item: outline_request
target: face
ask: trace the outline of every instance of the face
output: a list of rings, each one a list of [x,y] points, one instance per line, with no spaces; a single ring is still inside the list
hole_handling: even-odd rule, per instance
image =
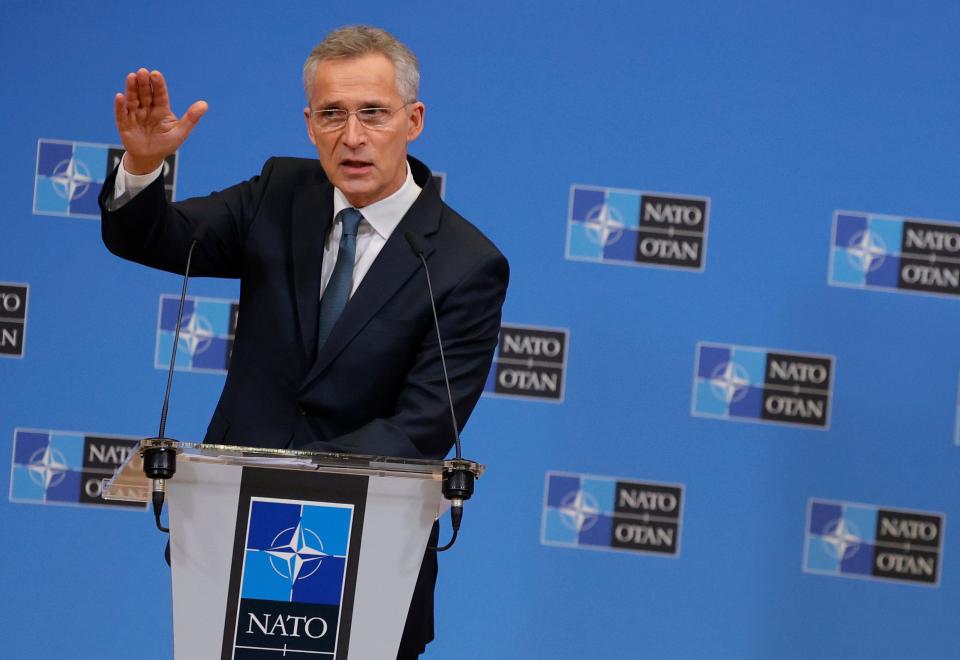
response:
[[[352,206],[363,207],[385,198],[400,188],[406,177],[407,144],[417,138],[423,129],[424,104],[417,102],[406,105],[397,88],[394,64],[382,54],[369,54],[349,59],[323,60],[318,64],[311,91],[310,105],[304,111],[310,141],[316,146],[321,164],[330,181],[343,192]],[[311,120],[311,111],[335,108],[353,111],[371,107],[398,109],[384,128],[372,129],[363,126],[354,114],[349,117],[345,126],[335,131],[321,132]]]

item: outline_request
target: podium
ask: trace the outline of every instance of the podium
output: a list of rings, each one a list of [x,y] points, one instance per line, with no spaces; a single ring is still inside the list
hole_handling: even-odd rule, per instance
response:
[[[297,658],[305,660],[393,659],[396,654],[431,527],[440,513],[442,474],[450,462],[187,443],[146,439],[104,486],[105,498],[147,502],[151,501],[151,483],[142,470],[143,450],[163,445],[176,451],[177,471],[168,484],[175,660]],[[473,463],[477,477],[484,468]]]

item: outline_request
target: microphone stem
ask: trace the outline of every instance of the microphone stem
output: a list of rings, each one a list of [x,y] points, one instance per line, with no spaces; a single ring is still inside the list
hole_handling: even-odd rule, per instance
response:
[[[164,399],[161,415],[158,437],[164,438],[165,429],[169,406],[169,401],[181,327],[189,276],[190,266],[193,252],[198,242],[196,237],[191,244],[187,257],[180,299],[171,357],[169,366]]]
[[[431,302],[431,308],[435,324],[435,328],[438,340],[438,345],[445,384],[450,404],[450,413],[455,442],[456,459],[461,461],[461,445],[458,427],[452,402],[452,394],[444,356],[442,341],[440,334],[440,328],[435,305],[431,279],[424,255],[421,251],[418,255],[423,263]]]

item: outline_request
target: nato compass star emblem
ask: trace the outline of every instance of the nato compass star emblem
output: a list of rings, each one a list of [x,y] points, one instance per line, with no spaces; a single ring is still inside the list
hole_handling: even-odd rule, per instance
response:
[[[60,451],[48,446],[43,449],[39,449],[32,454],[29,462],[28,469],[31,480],[39,486],[42,486],[45,490],[62,482],[69,467],[66,459]]]
[[[862,538],[858,529],[854,524],[841,518],[828,523],[824,528],[821,539],[825,549],[835,557],[841,561],[854,556],[859,549]]]
[[[196,313],[188,317],[187,321],[181,328],[181,332],[179,340],[183,348],[192,356],[202,353],[209,347],[215,335],[211,323],[204,317]]]
[[[606,203],[593,207],[588,213],[583,226],[590,240],[602,246],[607,246],[615,243],[623,236],[624,224],[622,215],[618,209]]]
[[[720,400],[728,404],[742,400],[747,394],[750,381],[747,371],[740,365],[732,360],[718,366],[713,372],[709,381],[712,393]]]
[[[876,233],[867,229],[858,232],[852,236],[846,249],[849,261],[853,267],[862,272],[874,272],[884,263],[887,252],[885,241]]]
[[[592,495],[580,490],[568,494],[564,497],[558,510],[564,524],[569,528],[577,532],[588,530],[596,524],[600,510],[596,498]]]
[[[81,161],[75,158],[59,162],[55,167],[53,173],[49,178],[57,195],[69,201],[82,197],[88,190],[93,180],[88,167]]]
[[[278,533],[271,543],[271,547],[263,551],[269,555],[271,567],[281,577],[289,581],[291,585],[299,580],[305,580],[316,572],[324,558],[330,556],[323,552],[323,544],[319,537],[314,531],[304,527],[301,523],[294,527],[288,528]]]

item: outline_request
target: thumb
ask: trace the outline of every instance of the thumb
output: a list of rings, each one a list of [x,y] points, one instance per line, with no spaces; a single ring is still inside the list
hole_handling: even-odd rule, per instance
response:
[[[180,119],[179,123],[183,125],[188,132],[193,129],[208,109],[208,105],[205,101],[201,100],[192,104]]]

